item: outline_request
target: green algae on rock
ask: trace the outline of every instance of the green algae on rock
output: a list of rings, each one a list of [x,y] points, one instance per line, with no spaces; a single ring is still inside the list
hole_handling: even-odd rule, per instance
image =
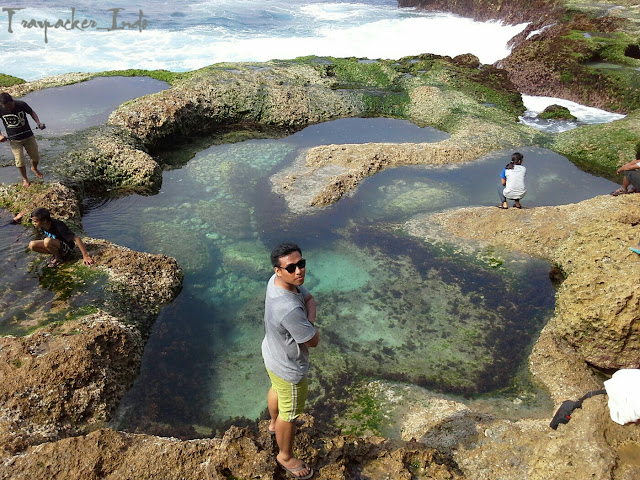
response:
[[[635,158],[640,146],[640,109],[617,121],[605,124],[587,125],[555,135],[551,142],[551,148],[567,158],[584,170],[605,176],[611,179],[621,181],[621,177],[616,175],[617,168]]]
[[[550,119],[559,120],[578,120],[575,116],[571,114],[568,108],[558,105],[553,105],[546,107],[541,113],[537,115],[537,118],[548,120]]]
[[[123,130],[111,127],[94,127],[63,138],[66,149],[50,160],[58,175],[65,179],[65,182],[77,186],[82,189],[87,188],[98,192],[113,189],[137,191],[141,193],[157,191],[161,183],[161,168],[141,147],[138,141]]]

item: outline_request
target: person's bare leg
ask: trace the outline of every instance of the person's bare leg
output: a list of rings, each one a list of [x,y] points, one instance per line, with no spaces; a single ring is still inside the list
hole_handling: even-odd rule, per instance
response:
[[[37,165],[38,167],[38,162],[36,162],[32,161],[32,165],[31,169],[37,177],[41,179],[44,178],[44,175],[38,170]]]
[[[46,254],[51,253],[44,245],[44,241],[42,240],[38,240],[34,241],[31,241],[28,246],[29,249],[35,252],[40,253],[44,253]]]
[[[269,424],[268,429],[273,432],[276,428],[276,420],[278,417],[279,410],[278,407],[278,396],[276,391],[271,387],[268,392],[267,399],[268,408],[271,419]]]
[[[295,422],[287,422],[278,417],[276,421],[275,429],[276,433],[276,440],[279,448],[279,452],[276,458],[281,465],[289,469],[294,469],[302,466],[304,462],[293,455],[293,447],[295,436],[296,426]],[[309,468],[304,468],[294,474],[298,476],[305,476],[309,474],[310,470]]]
[[[30,183],[26,174],[26,167],[24,166],[20,167],[18,167],[19,170],[23,180],[23,186],[25,187],[29,187],[30,185]]]
[[[626,192],[630,184],[630,183],[627,177],[625,176],[623,179],[622,189]]]

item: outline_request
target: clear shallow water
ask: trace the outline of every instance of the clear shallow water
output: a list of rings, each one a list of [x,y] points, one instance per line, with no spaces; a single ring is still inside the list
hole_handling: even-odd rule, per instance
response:
[[[494,391],[509,386],[539,330],[553,312],[554,296],[545,262],[491,249],[471,256],[404,237],[386,223],[403,221],[418,213],[436,211],[459,205],[497,205],[496,189],[499,174],[511,152],[501,152],[469,165],[447,168],[408,167],[386,170],[363,182],[355,195],[310,215],[291,215],[282,199],[271,193],[269,177],[293,160],[299,147],[331,142],[352,141],[438,141],[446,135],[389,119],[345,119],[311,127],[281,140],[258,140],[215,146],[201,152],[183,168],[165,172],[161,193],[152,197],[132,196],[107,202],[85,214],[83,221],[86,232],[133,248],[175,256],[186,270],[184,290],[175,302],[162,311],[147,346],[140,376],[122,403],[118,417],[119,428],[189,436],[208,433],[239,417],[253,421],[263,412],[268,384],[260,353],[265,282],[270,277],[269,250],[282,239],[299,242],[308,261],[307,284],[318,300],[323,344],[313,351],[312,414],[328,420],[350,401],[346,388],[363,377],[399,380],[445,392],[469,394]],[[545,150],[526,148],[524,152],[529,193],[523,202],[525,207],[573,202],[611,191],[615,184],[582,172],[562,157]]]
[[[3,61],[3,72],[29,80],[59,73],[137,68],[185,71],[224,61],[264,61],[276,58],[285,59],[309,55],[353,56],[375,58],[396,58],[423,53],[432,53],[453,56],[464,53],[475,53],[483,63],[492,63],[508,55],[507,42],[527,25],[505,26],[495,22],[480,23],[446,14],[434,14],[398,8],[396,0],[343,1],[304,0],[295,2],[279,0],[191,0],[180,2],[158,0],[131,2],[116,0],[107,3],[90,0],[80,0],[72,3],[60,0],[29,0],[22,3],[12,18],[12,33],[9,33],[9,13],[0,14],[0,45],[4,51],[19,51],[21,55],[8,55]],[[22,27],[20,22],[33,19],[54,22],[71,18],[71,6],[76,8],[75,19],[96,21],[96,28],[70,31],[50,27],[46,44],[43,29]],[[113,26],[113,8],[121,8],[116,21],[136,22],[140,9],[149,26],[141,32],[137,29],[105,31],[96,29]]]

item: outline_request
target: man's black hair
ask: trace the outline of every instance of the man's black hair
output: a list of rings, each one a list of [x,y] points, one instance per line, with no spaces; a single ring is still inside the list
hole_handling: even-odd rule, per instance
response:
[[[512,163],[517,164],[521,163],[523,159],[523,155],[521,153],[517,152],[516,152],[512,154],[511,161]]]
[[[8,93],[4,92],[2,93],[0,93],[0,104],[4,104],[3,105],[11,103],[13,100],[12,96]]]
[[[39,207],[35,209],[31,215],[31,218],[35,218],[41,221],[49,221],[51,220],[50,211],[43,207]]]
[[[273,267],[280,267],[280,257],[286,256],[291,253],[296,251],[301,254],[302,253],[300,248],[297,244],[289,242],[283,242],[278,245],[272,250],[271,255],[271,261]]]

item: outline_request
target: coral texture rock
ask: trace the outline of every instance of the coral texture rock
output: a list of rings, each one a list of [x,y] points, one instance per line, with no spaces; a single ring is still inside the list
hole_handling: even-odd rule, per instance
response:
[[[310,65],[293,65],[283,68],[271,62],[260,68],[250,68],[237,64],[227,70],[220,66],[210,71],[203,69],[186,81],[158,94],[147,96],[122,106],[110,116],[109,123],[127,128],[147,146],[156,146],[170,136],[185,135],[208,131],[220,126],[240,123],[259,124],[287,129],[299,129],[311,123],[316,123],[339,117],[354,116],[363,111],[363,107],[356,94],[329,88],[332,82]]]
[[[112,409],[136,377],[141,357],[143,343],[139,332],[133,327],[123,325],[115,318],[103,313],[96,313],[80,320],[67,322],[59,327],[53,326],[42,329],[26,337],[0,337],[0,373],[3,379],[0,385],[0,443],[3,455],[22,450],[25,446],[53,440],[79,432],[91,425],[99,424],[107,420]]]
[[[562,0],[545,0],[498,2],[481,0],[398,0],[398,7],[414,7],[434,11],[449,12],[479,20],[499,19],[509,23],[516,23],[527,22],[540,19],[540,17],[547,16],[562,4]]]
[[[555,316],[542,332],[530,357],[530,368],[536,379],[547,387],[556,405],[567,399],[577,399],[587,392],[602,388],[602,380],[593,373],[588,364],[604,369],[639,368],[640,346],[638,326],[640,289],[632,272],[638,259],[627,247],[638,242],[635,227],[640,211],[635,194],[619,197],[602,196],[571,205],[505,211],[489,208],[464,208],[414,219],[405,224],[406,231],[416,236],[451,242],[451,236],[484,244],[499,245],[548,259],[561,267],[567,277],[558,290]],[[639,433],[634,426],[620,426],[610,421],[604,396],[585,400],[582,410],[575,410],[571,423],[553,432],[548,426],[549,419],[525,419],[516,422],[484,419],[476,424],[476,436],[467,435],[453,455],[467,479],[520,478],[574,479],[577,471],[585,473],[579,478],[632,478],[640,473],[638,463],[630,461],[625,449],[637,445]],[[438,428],[424,426],[422,430],[426,439],[438,439]],[[416,422],[410,435],[417,436]]]
[[[10,185],[0,184],[0,204],[9,207],[14,214],[21,212],[27,212],[24,222],[28,220],[29,215],[35,208],[44,206],[49,209],[53,217],[79,225],[81,216],[80,213],[80,204],[76,193],[68,187],[60,183],[49,183],[43,184],[35,183],[27,189],[19,185]]]
[[[0,467],[0,478],[10,477],[14,480],[40,478],[63,478],[69,480],[96,480],[103,478],[128,480],[158,478],[165,480],[219,480],[231,478],[249,478],[269,480],[285,478],[285,472],[276,466],[273,437],[264,432],[258,435],[246,428],[231,427],[221,439],[208,439],[181,441],[176,439],[131,434],[105,429],[96,431],[86,436],[66,439],[28,449],[24,454],[6,459]],[[317,472],[313,478],[328,480],[347,480],[355,478],[396,479],[427,478],[437,480],[454,480],[462,477],[451,460],[420,444],[386,441],[380,438],[333,437],[317,442],[312,439],[317,437],[312,428],[303,427],[297,436],[296,447],[297,454],[311,464]]]

